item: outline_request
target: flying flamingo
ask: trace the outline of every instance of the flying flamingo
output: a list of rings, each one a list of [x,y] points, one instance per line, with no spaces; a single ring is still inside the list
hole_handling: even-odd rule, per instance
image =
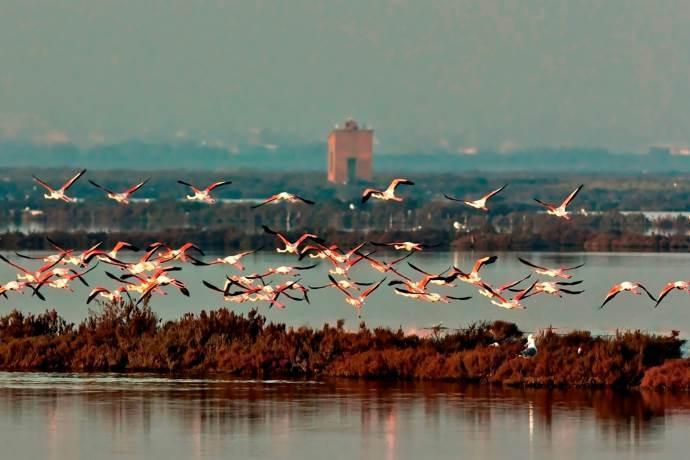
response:
[[[569,214],[570,214],[566,209],[567,205],[572,201],[581,189],[582,189],[583,185],[580,185],[572,192],[568,195],[562,203],[558,206],[543,202],[538,199],[534,198],[534,200],[547,209],[545,213],[568,220],[570,219]]]
[[[394,260],[390,262],[383,262],[370,257],[374,252],[369,252],[371,253],[361,255],[361,257],[367,260],[371,267],[378,272],[383,273],[391,272],[397,275],[402,278],[410,280],[409,278],[396,270],[394,266],[406,259],[412,255],[412,253],[409,253],[404,256]]]
[[[415,265],[408,261],[407,265],[414,270],[430,277],[431,277],[429,283],[435,285],[441,286],[456,287],[451,283],[455,280],[455,276],[448,276],[444,275],[452,268],[450,267],[440,273],[435,275],[423,270]]]
[[[98,286],[93,289],[87,298],[86,304],[90,304],[98,295],[108,301],[119,301],[123,300],[122,293],[126,294],[131,302],[131,297],[130,297],[126,286],[121,286],[117,288],[113,289],[108,289],[104,287]]]
[[[328,260],[333,264],[333,268],[329,269],[329,274],[337,276],[349,277],[349,270],[355,265],[364,259],[365,255],[360,255],[353,259],[349,258],[344,262],[339,262],[337,258],[332,255],[328,255]]]
[[[536,273],[542,275],[552,277],[559,277],[565,279],[571,279],[573,276],[565,272],[574,270],[580,268],[586,264],[583,263],[576,266],[564,268],[565,267],[554,268],[542,267],[530,262],[518,256],[518,260],[524,264],[533,268]]]
[[[256,205],[252,206],[252,210],[258,208],[267,204],[279,201],[285,201],[289,203],[294,203],[301,202],[306,204],[313,205],[314,202],[298,195],[286,192],[279,192],[281,193],[275,194]]]
[[[67,273],[61,272],[56,273],[57,269],[51,273],[46,273],[41,279],[38,284],[37,289],[44,285],[48,286],[55,289],[65,289],[73,292],[69,285],[72,280],[77,279],[83,284],[88,287],[89,285],[83,277],[86,274],[96,268],[96,265],[80,273],[70,268]],[[52,279],[56,277],[58,279]]]
[[[49,192],[46,194],[44,194],[44,198],[50,200],[62,200],[69,203],[78,201],[74,198],[73,198],[66,195],[67,190],[86,172],[86,169],[83,169],[58,189],[54,189],[49,185],[34,175],[32,175],[33,179],[40,185],[45,188]]]
[[[129,204],[129,199],[131,195],[137,191],[144,185],[147,183],[148,179],[147,179],[139,183],[122,192],[118,193],[108,189],[91,180],[88,180],[92,185],[103,191],[107,193],[107,198],[111,199],[121,204]]]
[[[0,253],[0,260],[19,270],[20,273],[17,273],[17,280],[24,281],[28,283],[35,283],[40,282],[43,277],[47,274],[52,274],[51,269],[57,265],[62,259],[47,263],[39,268],[34,273],[25,268],[11,261],[2,255]]]
[[[467,205],[476,209],[479,209],[484,211],[488,211],[486,204],[488,200],[503,190],[507,185],[507,184],[499,188],[490,192],[479,199],[473,201],[465,200],[454,198],[448,195],[444,194],[444,197],[450,200],[462,202]]]
[[[333,285],[333,286],[342,291],[345,295],[345,301],[350,305],[356,309],[358,317],[361,317],[361,308],[363,307],[367,297],[373,293],[385,280],[385,278],[381,280],[377,283],[366,290],[356,297],[354,296],[348,291],[340,286],[336,280],[330,275],[327,275],[329,279]]]
[[[167,272],[179,270],[179,267],[166,267],[158,270],[150,277],[142,282],[142,286],[145,285],[140,297],[136,304],[137,305],[146,299],[151,297],[154,291],[159,291],[160,288],[164,286],[171,285],[175,286],[182,294],[188,297],[190,296],[189,291],[184,284],[180,281],[167,275]],[[133,276],[141,280],[141,278],[133,274]]]
[[[177,249],[168,248],[166,252],[163,253],[158,256],[158,260],[160,263],[164,263],[175,260],[179,260],[183,262],[187,261],[189,257],[187,254],[188,251],[193,250],[197,252],[203,256],[204,252],[197,246],[194,243],[189,242],[185,243]]]
[[[255,278],[262,279],[275,274],[280,275],[290,275],[294,274],[297,275],[295,272],[312,269],[316,267],[319,264],[314,264],[306,266],[289,266],[269,267],[264,274],[258,275],[248,276],[248,278]]]
[[[683,291],[690,292],[690,281],[677,281],[666,284],[660,293],[658,299],[654,308],[658,307],[662,300],[672,291],[676,289]]]
[[[197,201],[209,204],[214,204],[217,200],[211,196],[210,192],[219,187],[233,183],[230,181],[222,181],[214,182],[204,189],[200,189],[189,183],[181,180],[178,180],[177,182],[188,187],[192,188],[193,195],[186,195],[187,200],[192,201]]]
[[[572,286],[581,284],[583,281],[565,282],[543,281],[539,281],[535,286],[533,292],[526,296],[524,298],[543,293],[544,294],[554,295],[561,298],[562,294],[577,295],[586,292],[583,290],[571,290],[567,288],[563,288],[560,286]],[[514,292],[518,292],[520,290],[509,289]]]
[[[450,303],[451,300],[468,300],[472,298],[471,296],[461,297],[457,297],[446,295],[442,295],[437,293],[427,292],[417,292],[399,288],[395,288],[395,293],[397,294],[417,300],[422,300],[431,303]]]
[[[367,287],[373,285],[374,283],[355,282],[348,279],[342,279],[337,281],[337,285],[344,289],[352,289],[357,291],[361,291],[360,287]],[[334,287],[334,283],[330,283],[325,285],[319,286],[309,286],[309,289],[316,290],[325,288],[330,287]]]
[[[280,239],[285,245],[285,248],[276,248],[276,252],[281,253],[298,254],[298,249],[301,244],[308,238],[317,239],[318,237],[312,234],[306,233],[302,235],[293,243],[286,239],[286,237],[279,233],[271,229],[264,224],[262,227],[266,233],[273,235]]]
[[[202,283],[208,288],[214,291],[219,292],[223,294],[223,300],[226,301],[236,303],[242,303],[247,302],[251,300],[251,294],[245,292],[239,294],[233,292],[232,296],[229,292],[229,288],[231,285],[231,283],[226,282],[226,289],[221,289],[208,281],[202,280]]]
[[[405,251],[410,252],[417,251],[421,251],[426,248],[431,248],[439,246],[439,244],[431,245],[407,241],[403,242],[379,243],[371,241],[369,243],[375,246],[380,246],[391,247],[397,251]]]
[[[201,265],[212,265],[223,264],[233,266],[237,269],[241,271],[245,271],[245,266],[241,263],[241,259],[246,256],[255,253],[261,249],[255,249],[257,250],[247,251],[227,256],[223,258],[217,258],[210,262],[204,263]]]
[[[383,190],[367,188],[363,191],[361,201],[363,203],[367,202],[371,198],[375,198],[386,201],[393,201],[400,202],[404,200],[394,194],[396,189],[399,185],[414,185],[414,182],[403,178],[395,178],[390,184],[387,189]]]
[[[409,279],[399,280],[392,280],[387,284],[390,286],[399,285],[403,285],[412,293],[417,293],[421,294],[426,293],[428,284],[433,281],[442,280],[447,280],[447,278],[443,276],[438,275],[426,274],[422,279],[417,282],[415,282]]]
[[[487,256],[477,260],[472,269],[470,273],[466,273],[456,267],[453,267],[453,271],[450,276],[450,278],[456,278],[464,282],[472,284],[479,284],[482,280],[479,274],[481,268],[486,265],[493,264],[497,260],[497,256]]]
[[[304,300],[289,295],[286,291],[292,289],[298,289],[302,291],[306,297],[303,299],[309,302],[306,288],[298,284],[299,280],[276,285],[268,285],[257,287],[247,289],[240,285],[246,291],[228,292],[227,286],[224,295],[229,297],[238,296],[246,297],[246,300],[254,302],[259,301],[265,301],[269,302],[269,308],[275,306],[280,309],[284,309],[286,305],[278,301],[281,294],[293,300],[298,301]],[[219,289],[208,285],[211,283],[205,283],[206,286],[214,290]],[[250,295],[254,295],[253,299]]]
[[[640,289],[645,292],[650,299],[656,303],[657,299],[641,284],[637,282],[624,281],[624,282],[614,285],[609,291],[606,296],[604,301],[598,309],[601,309],[610,301],[614,298],[620,293],[626,291],[630,292],[636,295],[641,295]]]
[[[527,288],[521,291],[511,299],[507,299],[500,294],[496,292],[486,283],[481,283],[481,286],[484,291],[489,294],[492,304],[504,309],[526,309],[521,303],[522,299],[526,298],[527,294],[534,288],[537,282],[536,281]]]
[[[327,247],[317,242],[315,244],[305,245],[300,252],[300,260],[304,258],[308,253],[309,258],[330,259],[336,263],[341,263],[339,264],[347,263],[356,254],[360,255],[358,251],[367,243],[361,243],[356,246],[347,252],[343,252],[337,245],[331,245]],[[316,251],[313,254],[312,251]]]
[[[8,298],[7,293],[12,291],[17,292],[23,293],[24,288],[28,286],[33,290],[33,295],[35,295],[45,302],[46,298],[38,291],[38,289],[34,288],[32,284],[26,281],[22,281],[12,280],[0,286],[0,294],[7,299]]]
[[[532,276],[528,274],[528,275],[518,280],[506,283],[501,285],[497,288],[491,286],[491,292],[484,289],[484,285],[489,285],[485,282],[479,283],[479,292],[480,294],[490,298],[494,297],[495,294],[502,294],[504,291],[509,290],[512,292],[520,292],[520,289],[511,289],[531,277]]]

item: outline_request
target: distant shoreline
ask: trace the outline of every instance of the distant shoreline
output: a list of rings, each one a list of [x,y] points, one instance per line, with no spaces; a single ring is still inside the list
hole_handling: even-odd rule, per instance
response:
[[[690,237],[679,235],[666,236],[660,235],[642,235],[630,233],[619,234],[602,232],[592,232],[558,235],[559,239],[548,240],[540,233],[531,237],[507,233],[482,235],[479,231],[463,234],[433,230],[426,233],[393,231],[359,232],[326,231],[318,233],[322,239],[343,248],[350,248],[367,241],[387,242],[392,241],[412,241],[436,245],[423,250],[427,252],[451,251],[514,252],[654,252],[664,253],[685,252],[690,251]],[[35,233],[7,232],[0,235],[0,251],[54,250],[46,238],[50,238],[66,247],[78,250],[84,250],[99,242],[103,242],[103,247],[111,247],[119,241],[127,241],[144,248],[152,242],[160,241],[172,246],[179,246],[187,242],[193,242],[205,251],[216,252],[226,252],[261,248],[268,252],[275,243],[275,237],[262,233],[240,233],[226,229],[200,230],[185,228],[150,232],[87,232],[83,231],[69,232],[58,231]],[[290,232],[285,234],[298,236],[302,232]],[[389,252],[377,247],[378,252]]]

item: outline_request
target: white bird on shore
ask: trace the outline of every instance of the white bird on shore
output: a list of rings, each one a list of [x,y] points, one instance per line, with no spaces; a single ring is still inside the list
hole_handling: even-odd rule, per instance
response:
[[[524,357],[532,357],[536,355],[537,353],[537,348],[535,343],[535,339],[533,335],[529,334],[527,338],[527,342],[526,346],[523,350],[520,355]]]

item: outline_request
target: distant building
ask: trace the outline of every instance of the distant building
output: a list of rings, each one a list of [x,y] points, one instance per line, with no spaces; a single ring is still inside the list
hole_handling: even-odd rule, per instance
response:
[[[348,119],[342,128],[336,126],[330,133],[328,137],[328,181],[336,183],[351,183],[359,180],[372,180],[373,134],[373,130],[359,127],[355,120]]]

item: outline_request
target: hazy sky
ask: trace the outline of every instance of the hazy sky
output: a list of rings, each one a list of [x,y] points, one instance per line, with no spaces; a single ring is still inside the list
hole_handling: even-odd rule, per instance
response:
[[[322,139],[333,124],[350,115],[374,125],[382,151],[447,141],[450,145],[511,146],[599,145],[615,149],[642,149],[652,143],[690,143],[690,0],[274,0],[158,0],[0,0],[0,136],[48,141],[109,142],[132,138],[172,139],[175,134],[233,143],[234,134],[260,128],[310,139]]]

